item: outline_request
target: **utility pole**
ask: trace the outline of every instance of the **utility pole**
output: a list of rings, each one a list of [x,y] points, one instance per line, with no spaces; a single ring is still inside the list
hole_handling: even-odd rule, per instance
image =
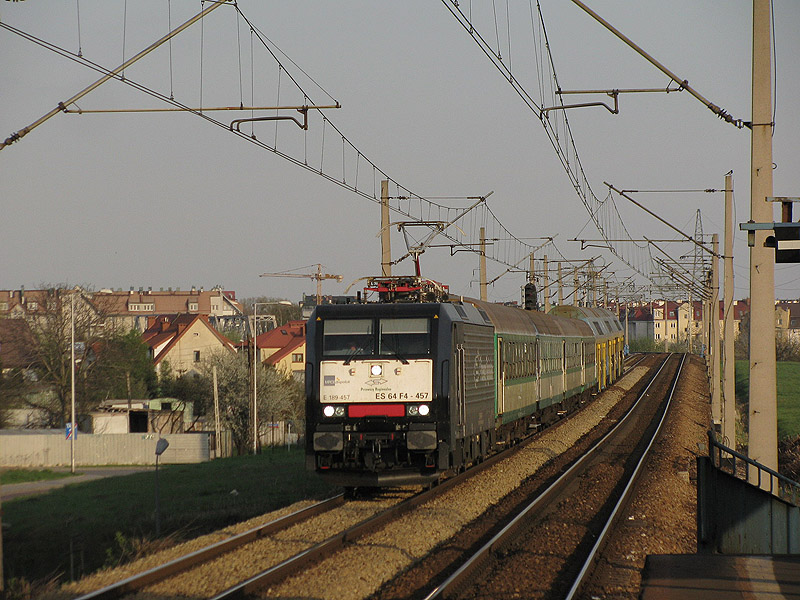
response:
[[[257,368],[258,360],[257,335],[257,309],[258,303],[254,303],[254,309],[252,335],[252,344],[253,360],[252,364],[253,370],[253,391],[252,414],[253,438],[253,454],[257,455],[258,451],[259,435],[258,416],[257,387]]]
[[[217,366],[213,364],[212,368],[213,386],[213,391],[215,415],[215,458],[220,458],[221,431],[220,424],[219,401],[218,389]]]
[[[712,237],[712,246],[711,299],[708,312],[710,323],[710,340],[708,354],[711,363],[712,393],[712,415],[715,427],[719,427],[722,421],[722,414],[719,365],[719,320],[718,316],[719,310],[719,260],[718,256],[719,246],[718,234],[714,233]]]
[[[687,329],[686,327],[687,335],[687,352],[691,354],[693,352],[692,335],[693,307],[693,300],[692,287],[687,287],[688,295],[688,312]]]
[[[487,284],[486,257],[486,248],[485,227],[481,227],[480,230],[480,298],[483,302],[488,301]]]
[[[750,249],[750,276],[751,320],[750,324],[749,433],[748,457],[777,472],[777,417],[775,331],[774,250],[763,245],[768,231],[755,231],[755,243]],[[753,0],[752,96],[751,155],[751,220],[757,223],[774,222],[772,205],[766,198],[773,196],[772,153],[772,97],[770,0]]]
[[[390,234],[390,217],[388,191],[389,191],[389,184],[388,180],[381,180],[381,247],[382,251],[381,266],[381,271],[383,277],[391,277],[391,257]]]
[[[70,313],[71,317],[70,324],[71,338],[71,359],[70,363],[71,367],[71,415],[70,430],[71,436],[70,445],[71,467],[71,473],[75,473],[76,460],[75,455],[75,443],[77,435],[76,418],[76,406],[75,395],[76,391],[75,372],[75,299],[75,289],[73,289],[70,295],[71,309]]]
[[[574,269],[574,286],[573,303],[574,307],[579,305],[578,298],[579,283],[578,282],[578,269],[576,266]]]
[[[723,443],[731,448],[736,449],[736,416],[735,393],[734,331],[733,308],[734,296],[733,241],[734,230],[733,215],[733,177],[731,171],[725,177],[725,227],[724,250],[724,291],[723,314],[724,337],[723,364],[723,426],[722,431]]]
[[[546,254],[543,258],[544,272],[544,312],[547,313],[550,311],[550,303],[549,280],[549,273],[548,258]]]
[[[563,305],[563,286],[562,269],[562,265],[561,261],[558,261],[558,272],[557,270],[558,278],[558,305],[561,306]]]

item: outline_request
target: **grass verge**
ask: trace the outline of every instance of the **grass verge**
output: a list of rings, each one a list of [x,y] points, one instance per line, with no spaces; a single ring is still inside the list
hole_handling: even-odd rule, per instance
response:
[[[108,564],[115,564],[124,558],[131,540],[153,540],[155,536],[155,471],[72,484],[38,496],[9,501],[3,504],[3,543],[6,577],[31,581],[58,577],[63,580],[75,579]],[[321,498],[335,491],[304,468],[303,449],[277,449],[255,456],[236,457],[198,464],[161,466],[158,471],[162,536],[170,536],[177,540],[188,539],[287,505],[304,498]]]
[[[55,480],[73,476],[75,475],[70,472],[57,472],[47,469],[9,469],[0,471],[0,485],[7,485],[48,480]]]
[[[800,362],[777,362],[777,390],[778,434],[779,440],[800,435]],[[749,396],[749,361],[740,360],[735,363],[736,394],[738,403],[744,403]]]

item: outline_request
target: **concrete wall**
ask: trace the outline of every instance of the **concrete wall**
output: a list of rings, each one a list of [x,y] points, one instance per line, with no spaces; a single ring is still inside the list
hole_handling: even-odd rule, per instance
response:
[[[800,554],[800,508],[773,495],[714,467],[709,458],[702,456],[697,458],[698,472],[697,504],[698,512],[698,552],[713,552],[725,554]]]
[[[85,466],[102,465],[146,465],[155,464],[155,450],[158,434],[147,433],[95,435],[79,432],[75,442],[75,465]],[[71,441],[66,439],[64,434],[41,433],[37,434],[15,433],[5,430],[0,435],[0,467],[42,467],[69,466],[71,462]],[[185,434],[166,434],[161,436],[169,441],[169,446],[159,459],[159,463],[196,463],[210,460],[209,440],[210,432]]]

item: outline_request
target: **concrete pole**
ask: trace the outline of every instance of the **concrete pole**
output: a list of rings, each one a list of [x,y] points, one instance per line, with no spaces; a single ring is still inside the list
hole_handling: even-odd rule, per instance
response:
[[[706,279],[706,288],[709,298],[701,298],[701,351],[706,362],[707,374],[710,378],[711,372],[711,366],[709,349],[710,345],[711,332],[708,318],[711,290],[712,284],[711,279],[712,275],[709,270]]]
[[[624,333],[625,347],[626,353],[629,349],[629,320],[630,302],[626,300],[625,315],[625,329]]]
[[[257,336],[257,309],[258,303],[254,303],[253,328],[252,332],[253,370],[253,405],[252,403],[253,413],[252,417],[253,423],[253,453],[255,456],[258,452],[258,433],[259,429],[258,424],[257,380],[257,367],[258,359]],[[320,303],[320,297],[318,293],[317,300],[317,307]]]
[[[544,280],[544,310],[547,314],[550,310],[550,302],[549,279],[549,273],[548,258],[545,254],[543,258]]]
[[[481,227],[480,230],[480,299],[483,301],[488,301],[487,284],[486,257],[486,250],[485,227]]]
[[[558,277],[558,305],[561,306],[563,305],[563,287],[562,268],[562,264],[559,260],[558,265],[558,269],[557,273]]]
[[[725,227],[724,250],[724,291],[723,322],[724,326],[723,373],[723,426],[722,431],[723,443],[736,450],[736,416],[735,393],[734,330],[733,306],[734,298],[733,247],[734,226],[733,221],[733,182],[732,173],[725,175]]]
[[[576,266],[574,269],[574,286],[573,303],[574,307],[579,305],[578,298],[579,285],[578,278],[578,269]]]
[[[749,406],[749,457],[765,466],[777,471],[777,411],[776,388],[774,261],[774,249],[763,247],[768,231],[755,231],[755,244],[750,250],[750,294],[751,300]],[[765,199],[773,195],[772,154],[771,41],[770,0],[753,0],[752,130],[751,137],[751,218],[755,223],[774,222],[772,204]]]
[[[722,414],[720,382],[719,339],[720,334],[718,313],[719,309],[719,245],[718,234],[714,233],[712,237],[712,249],[714,253],[712,256],[711,299],[708,312],[710,323],[710,339],[708,355],[711,362],[712,400],[712,418],[715,426],[721,425],[722,419]]]
[[[70,327],[71,335],[71,374],[70,378],[71,382],[71,419],[70,424],[71,438],[70,443],[71,469],[71,473],[75,473],[76,460],[75,455],[75,443],[77,435],[76,418],[76,404],[75,395],[76,391],[75,372],[75,367],[76,363],[75,356],[75,289],[70,293],[71,305],[71,323]]]
[[[215,415],[215,458],[220,458],[220,445],[221,429],[220,424],[219,401],[218,388],[217,365],[212,365],[213,388],[213,392]]]
[[[692,332],[693,310],[693,297],[691,287],[688,290],[688,308],[687,315],[688,315],[686,331],[687,333],[687,353],[693,353],[692,338]],[[680,330],[680,317],[678,320],[678,326]],[[679,313],[680,316],[680,309],[678,309]]]
[[[391,256],[390,233],[390,221],[389,200],[388,196],[389,188],[389,184],[388,180],[381,180],[381,247],[382,251],[381,260],[381,271],[383,277],[391,277]]]

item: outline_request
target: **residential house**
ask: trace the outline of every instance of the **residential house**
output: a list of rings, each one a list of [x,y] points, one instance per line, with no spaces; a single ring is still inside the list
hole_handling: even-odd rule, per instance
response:
[[[800,341],[800,301],[796,300],[780,300],[776,302],[776,328],[777,334],[789,339]]]
[[[211,324],[208,316],[199,314],[178,314],[150,317],[150,324],[142,335],[142,339],[149,347],[157,372],[159,372],[164,361],[168,361],[173,372],[179,376],[194,374],[199,375],[201,362],[213,353],[221,351],[236,352],[233,343],[217,331]]]
[[[184,313],[206,315],[213,326],[219,330],[230,328],[243,327],[245,318],[242,305],[236,300],[235,292],[216,287],[208,291],[200,287],[185,291],[171,289],[156,291],[140,288],[137,292],[132,288],[126,292],[107,289],[92,293],[76,287],[75,300],[76,315],[84,315],[83,320],[104,327],[106,331],[135,329],[141,333],[149,326],[149,319],[154,316]],[[25,290],[23,286],[18,290],[0,290],[0,317],[34,319],[51,313],[55,305],[63,311],[69,311],[71,307],[70,297],[74,289],[53,288],[44,290]]]
[[[61,320],[69,320],[72,312],[74,294],[74,314],[76,322],[84,328],[88,326],[95,334],[105,326],[100,314],[92,302],[91,294],[80,288],[53,288],[38,290],[26,290],[22,287],[18,290],[0,290],[0,319],[23,319],[33,324],[38,320],[51,319],[58,314]]]
[[[734,336],[738,335],[740,331],[742,317],[750,312],[749,299],[739,300],[734,301],[732,308],[733,324]],[[720,338],[724,340],[724,301],[720,301],[719,308],[719,318]],[[776,310],[776,323],[777,325],[778,314]]]
[[[273,366],[279,371],[292,376],[301,381],[304,379],[305,366],[306,334],[306,321],[302,320],[290,321],[270,331],[257,336],[256,340],[260,361]]]
[[[680,338],[678,324],[678,317],[679,303],[672,301],[656,301],[652,303],[653,327],[654,337],[655,341],[677,342]]]
[[[624,329],[627,330],[628,340],[647,339],[654,339],[654,324],[652,308],[649,304],[631,305],[622,308],[619,317]]]
[[[194,287],[189,290],[172,289],[155,291],[150,288],[139,288],[137,292],[131,287],[129,291],[102,290],[93,294],[94,301],[102,306],[104,312],[115,325],[144,332],[150,324],[150,318],[156,316],[183,313],[205,315],[212,326],[219,330],[240,327],[244,322],[243,306],[236,299],[235,292],[216,287],[208,291]]]

